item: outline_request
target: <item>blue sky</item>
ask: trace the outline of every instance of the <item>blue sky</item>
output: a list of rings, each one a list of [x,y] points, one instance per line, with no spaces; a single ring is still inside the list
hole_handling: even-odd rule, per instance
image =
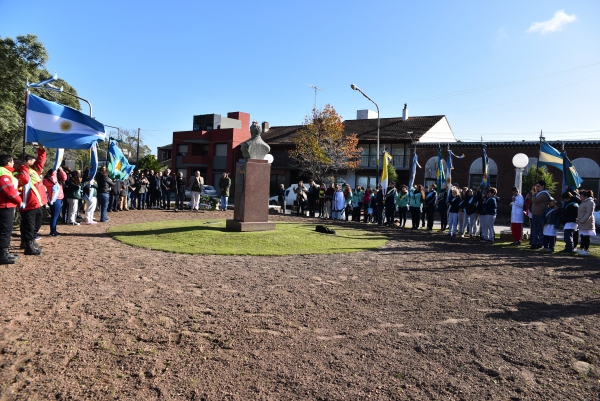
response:
[[[515,1],[493,2],[471,1],[336,1],[175,1],[163,2],[117,1],[86,2],[78,1],[0,0],[0,37],[31,33],[37,35],[50,54],[47,68],[69,82],[93,104],[95,117],[103,123],[130,129],[141,128],[143,141],[153,149],[171,142],[172,131],[191,130],[193,115],[245,111],[254,119],[276,125],[300,124],[314,105],[314,91],[305,84],[313,84],[325,89],[317,94],[317,108],[331,103],[345,119],[355,119],[357,110],[375,107],[349,86],[353,82],[379,104],[382,117],[399,117],[406,102],[411,116],[446,114],[458,140],[537,140],[541,129],[549,140],[600,139],[600,1]]]

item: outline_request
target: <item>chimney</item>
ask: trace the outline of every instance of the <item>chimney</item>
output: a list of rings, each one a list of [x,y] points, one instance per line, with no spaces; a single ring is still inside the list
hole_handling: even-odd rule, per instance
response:
[[[402,120],[405,121],[408,119],[408,113],[407,104],[404,104],[404,107],[402,115]]]
[[[264,133],[269,131],[270,126],[268,122],[262,122],[262,132]]]

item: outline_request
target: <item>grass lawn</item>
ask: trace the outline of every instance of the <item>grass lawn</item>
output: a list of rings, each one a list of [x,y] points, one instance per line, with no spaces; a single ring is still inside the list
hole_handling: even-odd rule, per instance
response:
[[[237,255],[272,255],[325,254],[345,253],[375,250],[384,245],[389,240],[385,236],[354,228],[333,227],[338,235],[321,234],[315,231],[315,224],[277,222],[275,230],[254,232],[234,232],[226,229],[224,220],[182,220],[180,221],[166,221],[123,225],[111,228],[108,232],[114,239],[133,246],[175,253],[194,254]]]

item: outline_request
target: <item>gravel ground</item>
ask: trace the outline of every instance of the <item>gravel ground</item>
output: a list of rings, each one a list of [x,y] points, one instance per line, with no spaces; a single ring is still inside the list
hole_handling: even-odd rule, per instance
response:
[[[232,218],[232,212],[178,213],[149,210],[111,213],[109,223],[92,226],[59,226],[60,238],[42,236],[43,256],[23,256],[14,237],[13,249],[22,255],[17,265],[0,266],[0,400],[361,400],[599,400],[600,263],[595,259],[550,256],[495,247],[472,240],[406,230],[360,225],[387,234],[391,241],[379,251],[327,256],[270,257],[181,255],[134,248],[115,241],[106,234],[107,227],[133,222],[170,219]],[[292,216],[272,215],[274,221],[311,220]]]

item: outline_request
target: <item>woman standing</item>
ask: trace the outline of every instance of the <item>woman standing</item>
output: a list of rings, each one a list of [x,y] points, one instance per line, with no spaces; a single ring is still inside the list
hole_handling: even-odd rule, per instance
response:
[[[580,241],[580,246],[579,255],[584,256],[588,256],[589,254],[590,237],[596,235],[595,228],[595,219],[593,214],[595,207],[594,199],[592,190],[581,190],[580,194],[582,201],[580,205],[579,204],[577,219],[579,229]]]
[[[421,220],[421,211],[423,203],[425,196],[424,191],[422,185],[417,185],[416,189],[411,190],[411,195],[409,203],[409,209],[411,213],[412,221],[412,229],[415,230],[419,228],[419,224]]]
[[[399,227],[404,229],[407,219],[408,208],[408,204],[409,196],[407,186],[403,185],[401,187],[397,202],[397,206],[399,211]]]
[[[60,166],[56,171],[52,169],[47,172],[43,182],[48,194],[51,218],[50,223],[50,236],[60,236],[60,233],[56,229],[58,220],[61,210],[64,197],[63,185],[67,178],[66,174]]]
[[[67,180],[66,184],[66,188],[67,196],[69,207],[69,211],[68,224],[75,225],[81,225],[76,220],[78,209],[79,202],[82,198],[82,190],[81,185],[82,183],[79,171],[76,170],[71,173],[71,177]]]

